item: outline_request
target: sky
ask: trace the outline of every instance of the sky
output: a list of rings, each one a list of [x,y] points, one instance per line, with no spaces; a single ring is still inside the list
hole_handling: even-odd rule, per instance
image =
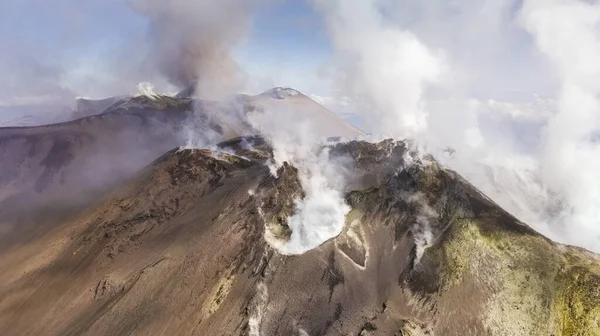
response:
[[[136,71],[142,73],[141,67],[148,66],[143,58],[128,58],[127,54],[145,39],[148,29],[148,19],[135,12],[127,1],[121,0],[52,0],[9,0],[0,2],[0,43],[11,48],[3,50],[0,60],[0,75],[10,80],[1,83],[0,105],[18,105],[35,102],[34,97],[27,101],[27,96],[39,96],[41,101],[46,96],[54,95],[64,98],[70,95],[99,98],[104,96],[135,92],[135,83],[118,83],[121,72],[113,69],[120,67],[129,67],[125,70],[134,76]],[[286,1],[274,1],[261,5],[258,9],[251,29],[234,49],[235,58],[246,71],[252,74],[253,83],[248,90],[260,90],[279,85],[294,86],[301,90],[310,90],[312,85],[317,86],[318,80],[316,74],[307,78],[306,73],[316,73],[318,68],[327,58],[330,51],[321,20],[306,2],[298,0]],[[156,86],[169,90],[175,89],[161,84],[161,78],[139,75],[135,79],[142,81],[159,82]],[[22,68],[31,68],[38,67],[29,71],[31,76],[35,73],[37,80],[23,78],[25,72]]]

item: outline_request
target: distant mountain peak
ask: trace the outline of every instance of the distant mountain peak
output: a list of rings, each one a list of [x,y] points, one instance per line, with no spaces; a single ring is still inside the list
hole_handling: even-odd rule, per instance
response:
[[[292,88],[286,87],[277,87],[273,88],[258,95],[260,96],[264,96],[276,99],[282,99],[299,96],[304,96],[301,92]],[[194,96],[196,90],[196,86],[197,85],[193,84],[180,91],[174,98],[190,98]]]
[[[277,99],[284,99],[289,97],[302,96],[303,94],[295,89],[282,87],[276,87],[263,93],[260,95],[267,96]]]

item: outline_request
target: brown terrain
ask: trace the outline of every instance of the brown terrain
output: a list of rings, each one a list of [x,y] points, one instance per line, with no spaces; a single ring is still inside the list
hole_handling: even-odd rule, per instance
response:
[[[351,167],[345,198],[351,209],[341,235],[302,255],[288,256],[280,254],[265,241],[265,231],[290,233],[285,219],[294,213],[293,201],[304,194],[295,167],[285,163],[274,177],[264,163],[272,154],[269,144],[260,137],[234,137],[213,149],[178,149],[180,139],[174,136],[187,119],[189,99],[178,97],[161,109],[118,109],[59,125],[21,129],[0,129],[0,328],[2,335],[424,335],[600,335],[600,257],[582,249],[560,245],[546,239],[496,205],[454,172],[439,166],[433,158],[416,158],[404,142],[388,140],[375,144],[357,141],[331,145],[330,156],[344,159]],[[125,146],[131,133],[141,136],[130,147],[149,152],[124,169],[123,162],[136,152]],[[211,130],[226,138],[222,120],[205,119]],[[351,136],[355,131],[339,119],[336,135]],[[122,174],[95,173],[94,167],[104,164],[109,169],[122,169]],[[97,178],[101,183],[82,183]]]

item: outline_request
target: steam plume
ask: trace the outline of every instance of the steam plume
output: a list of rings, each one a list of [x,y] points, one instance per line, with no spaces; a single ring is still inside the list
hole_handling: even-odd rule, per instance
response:
[[[198,94],[204,97],[218,96],[235,92],[238,84],[239,69],[230,54],[230,49],[242,38],[249,28],[252,20],[252,15],[260,0],[225,0],[221,1],[201,0],[175,0],[171,1],[155,0],[129,0],[133,8],[150,20],[149,36],[151,41],[152,55],[160,71],[175,85],[181,88],[197,85]]]
[[[151,83],[147,82],[141,82],[137,84],[138,95],[143,96],[145,96],[153,100],[154,100],[160,97],[159,96],[155,91],[154,87]]]
[[[263,317],[266,306],[268,302],[268,288],[264,282],[260,282],[257,286],[255,295],[252,301],[251,315],[250,315],[248,323],[249,329],[248,336],[261,336],[260,327]]]
[[[304,199],[295,200],[295,208],[294,215],[287,220],[292,233],[288,242],[282,242],[271,239],[270,243],[283,254],[301,254],[317,247],[329,239],[335,237],[341,233],[345,223],[345,216],[350,210],[343,197],[342,193],[344,182],[339,164],[330,160],[328,150],[321,145],[322,139],[315,135],[313,121],[301,118],[302,113],[297,114],[285,109],[275,111],[268,109],[263,112],[256,112],[250,115],[250,123],[266,137],[272,145],[274,154],[272,173],[286,161],[298,169],[299,177],[303,189],[306,195]]]
[[[598,235],[600,228],[600,144],[597,137],[600,132],[600,102],[597,98],[600,94],[600,61],[600,34],[597,29],[600,19],[600,5],[579,1],[549,1],[527,0],[524,4],[521,14],[522,24],[534,37],[539,50],[546,55],[562,81],[558,96],[558,111],[548,122],[541,155],[541,170],[543,181],[548,187],[562,195],[567,202],[566,206],[554,220],[567,228],[565,240],[596,250],[600,250]]]
[[[384,18],[377,1],[311,0],[325,17],[332,41],[336,48],[342,68],[341,73],[350,95],[359,101],[362,108],[369,111],[370,117],[363,119],[373,121],[371,126],[379,134],[404,138],[417,136],[427,129],[427,114],[423,107],[422,96],[427,84],[435,82],[440,76],[444,66],[443,59],[428,48],[411,32],[400,28]]]
[[[581,0],[501,0],[449,2],[445,1],[311,0],[315,7],[324,16],[340,66],[335,74],[346,95],[352,97],[363,120],[375,120],[367,125],[372,133],[417,140],[424,150],[434,151],[451,146],[455,154],[448,156],[439,151],[438,158],[461,173],[503,207],[553,239],[600,251],[600,180],[597,173],[600,169],[600,100],[600,85],[597,79],[600,74],[600,34],[597,29],[600,19],[600,4]]]

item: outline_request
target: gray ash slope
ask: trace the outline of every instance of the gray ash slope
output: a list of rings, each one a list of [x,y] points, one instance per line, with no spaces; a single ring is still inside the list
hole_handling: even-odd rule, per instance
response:
[[[181,143],[178,133],[182,126],[190,116],[191,102],[162,99],[159,103],[143,97],[137,97],[136,106],[127,108],[117,107],[102,114],[56,124],[31,127],[14,127],[0,128],[0,213],[5,213],[21,206],[33,208],[36,203],[44,204],[51,198],[53,202],[59,201],[70,203],[82,197],[81,193],[116,183],[134,173],[165,152]],[[60,200],[62,194],[67,198]]]
[[[389,140],[376,144],[355,141],[333,145],[329,155],[345,157],[353,165],[346,199],[351,208],[341,235],[302,255],[284,257],[265,241],[265,231],[286,225],[283,219],[293,214],[293,200],[303,195],[296,168],[285,163],[274,177],[264,163],[271,155],[269,145],[259,138],[252,138],[253,151],[236,139],[221,144],[237,155],[201,150],[171,150],[105,199],[38,237],[2,253],[0,263],[0,327],[4,335],[258,335],[417,335],[597,335],[600,331],[600,267],[598,256],[580,249],[558,245],[541,236],[497,206],[457,174],[441,167],[430,158],[407,163],[406,144]],[[429,236],[427,249],[420,245],[426,232]]]

